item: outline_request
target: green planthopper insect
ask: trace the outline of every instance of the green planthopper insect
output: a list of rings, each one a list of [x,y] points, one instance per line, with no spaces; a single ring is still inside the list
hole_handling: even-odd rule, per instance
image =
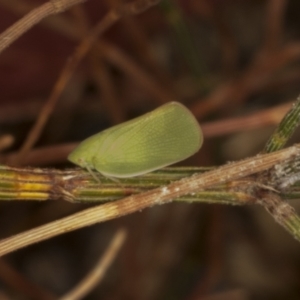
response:
[[[70,161],[86,169],[93,174],[91,170],[95,170],[107,177],[124,178],[132,177],[150,172],[175,163],[185,159],[198,151],[202,145],[203,139],[201,128],[192,113],[184,106],[177,102],[170,102],[152,111],[141,116],[105,130],[90,137],[83,141],[68,157]]]

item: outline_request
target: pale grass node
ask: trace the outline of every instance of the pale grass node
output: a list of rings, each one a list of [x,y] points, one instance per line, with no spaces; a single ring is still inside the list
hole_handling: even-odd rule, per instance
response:
[[[166,187],[162,187],[161,192],[161,193],[163,196],[168,194],[170,192],[168,188]]]
[[[296,174],[290,176],[286,176],[288,177],[282,179],[280,185],[279,185],[281,189],[284,189],[294,184],[298,181],[300,180],[300,173],[296,173]]]

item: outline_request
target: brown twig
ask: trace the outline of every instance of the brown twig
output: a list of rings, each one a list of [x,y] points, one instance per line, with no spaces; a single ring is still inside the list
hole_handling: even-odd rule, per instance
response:
[[[36,142],[40,135],[45,125],[53,111],[57,102],[67,83],[70,79],[79,63],[83,58],[96,40],[99,34],[103,33],[106,29],[110,27],[119,17],[113,10],[105,16],[101,22],[97,24],[86,38],[82,42],[76,49],[72,59],[68,60],[59,77],[56,83],[50,96],[43,107],[33,127],[30,131],[25,141],[20,150],[19,156],[15,164],[22,160],[23,157],[26,156],[29,151]]]
[[[35,284],[28,279],[13,268],[10,264],[6,262],[2,259],[0,262],[0,275],[1,281],[11,288],[17,293],[21,294],[23,298],[24,297],[35,300],[53,300],[58,299],[53,294]]]
[[[80,44],[75,51],[72,59],[68,60],[59,77],[49,98],[43,107],[38,118],[26,139],[20,150],[19,156],[15,163],[18,164],[34,145],[39,137],[57,102],[66,85],[79,63],[87,53],[95,42],[99,35],[106,31],[110,27],[124,14],[136,14],[141,12],[150,7],[149,6],[157,3],[157,0],[147,0],[143,1],[137,1],[123,6],[111,11],[92,29],[90,33]]]
[[[122,229],[117,231],[102,257],[98,261],[92,271],[72,290],[62,297],[61,296],[60,300],[72,300],[81,299],[87,295],[95,286],[100,284],[102,280],[108,269],[114,261],[122,246],[126,238],[126,231]]]
[[[280,105],[267,109],[258,111],[258,112],[248,115],[239,117],[222,120],[211,122],[203,123],[201,127],[202,127],[203,133],[205,137],[210,137],[221,136],[225,134],[232,134],[232,133],[255,129],[270,125],[277,125],[291,107],[292,101],[284,104]]]
[[[14,142],[14,137],[11,135],[7,135],[9,134],[0,136],[0,152],[10,147]]]
[[[0,35],[0,53],[15,41],[22,35],[32,27],[48,16],[55,14],[58,14],[68,9],[68,8],[84,1],[85,0],[52,0],[48,2],[33,10],[10,27],[6,30]]]
[[[290,204],[283,200],[280,196],[275,193],[271,191],[265,191],[258,195],[258,203],[262,205],[266,210],[274,219],[280,225],[294,235],[294,237],[299,236],[299,218],[296,213],[294,208]]]
[[[162,104],[171,101],[175,101],[176,97],[170,91],[166,89],[162,86],[151,76],[146,72],[136,63],[128,56],[118,48],[112,44],[102,39],[101,43],[98,44],[98,49],[102,54],[105,59],[117,67],[130,76],[138,83],[149,93],[153,96],[157,103]]]
[[[68,155],[78,144],[76,143],[71,143],[67,144],[63,144],[33,149],[26,155],[18,165],[25,166],[39,166],[65,162]],[[18,158],[20,152],[12,152],[5,155],[0,155],[0,162],[4,163],[8,165],[13,165]]]
[[[112,124],[117,124],[126,121],[126,108],[119,99],[118,94],[117,96],[116,88],[113,81],[112,82],[112,77],[109,71],[106,63],[101,56],[98,51],[93,50],[90,56],[90,65],[95,84],[98,86],[98,90],[102,95],[103,102],[106,109],[109,113]]]
[[[265,21],[266,19],[266,28],[264,46],[262,49],[263,52],[268,53],[275,50],[280,46],[280,42],[282,37],[284,16],[286,12],[287,0],[269,0],[267,3],[267,11]]]
[[[174,182],[167,186],[158,188],[139,194],[130,196],[118,201],[112,203],[108,203],[82,211],[73,215],[37,228],[16,235],[10,238],[5,239],[0,242],[0,256],[37,242],[68,232],[97,223],[106,221],[126,215],[156,205],[166,204],[183,195],[194,193],[200,190],[219,184],[223,183],[267,170],[277,164],[290,161],[300,156],[300,146],[296,145],[286,149],[268,154],[264,154],[233,163],[222,166],[217,169],[198,175],[193,176]],[[66,191],[61,191],[68,197],[73,197],[70,193]]]
[[[299,59],[300,55],[300,43],[291,43],[280,50],[272,53],[268,56],[263,58],[258,56],[249,68],[238,78],[230,80],[217,87],[210,95],[200,101],[197,101],[195,105],[191,109],[198,118],[201,118],[209,114],[217,109],[220,109],[229,103],[233,106],[237,103],[240,103],[246,97],[264,87],[274,73],[287,64]]]

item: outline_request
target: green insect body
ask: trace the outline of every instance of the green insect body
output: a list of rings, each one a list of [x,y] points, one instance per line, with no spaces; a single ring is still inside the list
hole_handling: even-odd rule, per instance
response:
[[[202,132],[197,121],[190,111],[180,103],[174,102],[170,102],[146,114],[121,124],[112,127],[90,137],[82,142],[68,157],[70,161],[90,171],[93,169],[108,177],[125,178],[132,177],[150,172],[183,160],[195,153],[200,149],[203,139]]]

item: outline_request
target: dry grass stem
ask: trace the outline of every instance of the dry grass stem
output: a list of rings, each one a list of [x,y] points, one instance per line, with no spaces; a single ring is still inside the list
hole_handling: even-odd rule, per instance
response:
[[[270,125],[277,125],[288,111],[293,103],[289,102],[284,104],[280,105],[254,113],[249,115],[222,120],[203,123],[201,126],[205,137],[210,137],[221,136],[227,134],[260,128]]]
[[[88,226],[97,223],[106,221],[154,206],[164,204],[170,202],[174,199],[187,194],[191,194],[203,189],[247,176],[267,170],[273,166],[283,162],[285,163],[294,159],[300,155],[300,146],[296,145],[273,153],[260,155],[236,162],[224,165],[214,170],[177,181],[174,182],[167,186],[154,189],[137,195],[133,195],[112,203],[108,203],[82,211],[73,215],[16,235],[12,237],[5,239],[0,242],[0,256],[29,245],[55,236],[64,233]],[[66,190],[66,197],[72,197]]]
[[[83,2],[83,0],[52,0],[31,11],[25,16],[6,30],[0,35],[0,53],[10,45],[33,26],[38,23],[45,18],[51,15],[60,13],[64,11],[70,7],[79,3]]]
[[[59,77],[50,96],[44,105],[33,127],[30,131],[25,141],[20,150],[19,156],[16,159],[15,164],[17,164],[27,155],[29,151],[34,145],[40,136],[42,131],[54,109],[59,98],[78,65],[85,56],[96,41],[98,36],[102,34],[116,22],[124,14],[136,14],[140,13],[151,6],[157,3],[159,1],[150,0],[138,1],[120,7],[107,13],[107,14],[89,33],[78,46],[72,58],[68,60]],[[0,43],[1,41],[1,35],[0,37]]]
[[[74,300],[81,299],[87,295],[95,286],[100,284],[108,269],[114,261],[122,246],[126,238],[126,230],[121,229],[117,231],[102,257],[99,260],[96,264],[93,270],[72,290],[62,297],[61,296],[60,300]]]

